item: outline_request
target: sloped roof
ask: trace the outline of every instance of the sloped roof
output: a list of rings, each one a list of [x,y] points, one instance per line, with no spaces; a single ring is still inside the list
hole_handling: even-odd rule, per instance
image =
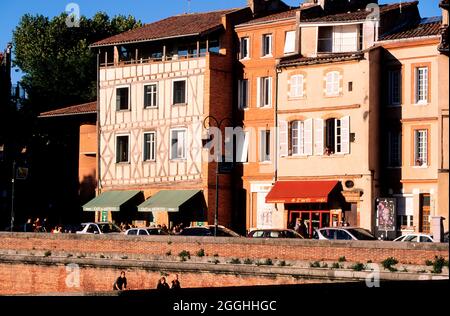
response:
[[[335,14],[331,14],[319,16],[315,14],[310,17],[306,16],[302,17],[301,23],[316,23],[339,22],[344,22],[359,21],[364,20],[373,12],[362,10],[357,11]],[[392,4],[380,5],[380,16],[394,10],[405,9],[409,7],[418,5],[418,1],[408,2],[396,3]]]
[[[222,27],[222,17],[227,14],[235,11],[239,9],[232,9],[228,10],[224,10],[201,13],[186,14],[174,16],[152,23],[143,26],[99,41],[91,45],[93,47],[147,41],[152,41],[160,39],[171,38],[193,35],[200,35],[209,33]]]
[[[296,15],[296,12],[300,10],[300,9],[301,8],[297,7],[290,10],[275,13],[271,14],[251,20],[245,23],[243,23],[237,26],[244,26],[257,24],[264,23],[268,23],[283,20],[291,19],[295,19]]]
[[[77,105],[72,106],[42,113],[41,113],[39,117],[47,117],[68,116],[76,115],[89,114],[96,114],[97,112],[97,101],[93,102]]]
[[[433,17],[431,18],[425,18],[399,27],[381,36],[379,40],[393,40],[411,38],[431,36],[435,36],[440,35],[442,24],[442,17]]]
[[[294,56],[285,57],[280,60],[279,67],[284,67],[298,65],[304,65],[321,64],[344,61],[357,60],[364,58],[364,52],[353,52],[349,53],[338,53],[322,54],[316,57],[303,57],[298,55]]]

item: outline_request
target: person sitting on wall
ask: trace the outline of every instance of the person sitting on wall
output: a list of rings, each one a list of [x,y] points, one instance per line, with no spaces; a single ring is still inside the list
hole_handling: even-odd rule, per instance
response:
[[[120,275],[115,282],[113,286],[113,290],[118,291],[126,290],[127,288],[127,280],[125,276],[125,271],[121,271],[121,273]]]
[[[161,277],[157,285],[157,290],[161,292],[166,292],[171,289],[170,288],[167,282],[165,277]]]
[[[176,279],[172,280],[172,284],[171,289],[173,290],[177,290],[181,289],[181,286],[179,281],[178,274],[175,274],[175,278]]]

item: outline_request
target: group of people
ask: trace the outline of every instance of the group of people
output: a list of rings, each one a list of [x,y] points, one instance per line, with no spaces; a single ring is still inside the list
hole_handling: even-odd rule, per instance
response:
[[[181,289],[181,285],[180,283],[178,273],[177,275],[176,273],[174,278],[171,282],[171,286],[168,284],[165,277],[161,277],[158,282],[156,289],[161,292],[166,292],[170,290],[177,290]],[[125,271],[121,271],[121,273],[114,283],[113,288],[114,291],[118,291],[129,290],[128,284]]]
[[[48,230],[48,222],[47,218],[41,221],[40,218],[37,218],[33,221],[32,217],[31,219],[30,217],[24,225],[24,232],[47,232]]]

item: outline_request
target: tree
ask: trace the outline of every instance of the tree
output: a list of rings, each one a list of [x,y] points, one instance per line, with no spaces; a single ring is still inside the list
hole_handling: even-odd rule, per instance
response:
[[[66,25],[67,14],[64,13],[51,19],[41,15],[24,15],[13,33],[13,45],[15,49],[15,58],[14,62],[25,74],[22,79],[22,83],[28,94],[29,105],[34,114],[68,105],[92,101],[96,96],[96,59],[95,52],[89,49],[89,45],[97,41],[134,28],[141,26],[141,22],[130,16],[117,16],[111,19],[104,13],[98,13],[90,19],[81,16],[79,27],[70,27]]]

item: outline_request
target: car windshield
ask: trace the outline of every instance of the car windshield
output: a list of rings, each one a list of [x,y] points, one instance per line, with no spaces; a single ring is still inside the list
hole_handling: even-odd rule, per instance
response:
[[[355,229],[348,229],[348,230],[353,236],[359,240],[377,240],[371,233],[363,229],[357,228],[353,228]]]
[[[119,233],[121,232],[120,228],[113,224],[109,223],[107,224],[100,224],[98,225],[102,232],[102,233],[106,234],[107,233]]]

